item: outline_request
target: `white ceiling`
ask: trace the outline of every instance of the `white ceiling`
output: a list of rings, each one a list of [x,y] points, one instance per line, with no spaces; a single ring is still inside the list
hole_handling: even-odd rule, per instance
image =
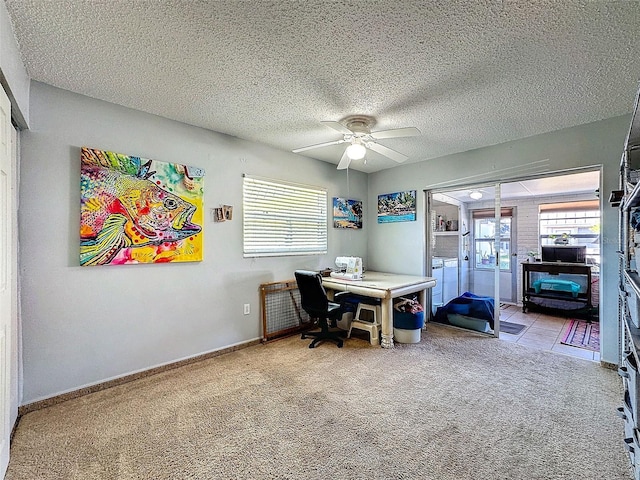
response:
[[[583,172],[539,178],[500,184],[500,195],[502,199],[509,199],[531,197],[542,197],[554,195],[583,194],[593,195],[594,200],[600,184],[600,171],[594,171]],[[464,203],[471,203],[492,200],[495,194],[495,189],[492,185],[487,187],[471,188],[447,191],[437,198],[443,199],[448,196]],[[479,199],[472,199],[470,195],[472,191],[479,191],[483,196]]]
[[[530,1],[290,0],[216,1],[160,0],[5,0],[27,70],[33,79],[85,95],[286,150],[339,139],[341,135],[319,122],[325,120],[338,121],[354,113],[376,117],[375,130],[415,126],[423,133],[419,137],[388,139],[379,142],[410,156],[408,162],[416,162],[629,113],[640,76],[640,5],[639,1],[571,0]],[[393,167],[396,163],[370,151],[366,165],[354,161],[350,167],[367,173]],[[344,145],[305,151],[304,155],[338,164]]]

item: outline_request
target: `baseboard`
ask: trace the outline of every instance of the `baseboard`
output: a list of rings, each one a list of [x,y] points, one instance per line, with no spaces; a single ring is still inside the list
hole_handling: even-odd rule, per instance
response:
[[[19,413],[18,415],[11,430],[10,439],[10,446],[13,442],[13,440],[19,424],[21,419],[21,415]]]
[[[24,405],[18,408],[18,416],[17,425],[21,416],[25,414],[55,405],[69,400],[110,388],[128,383],[136,380],[154,375],[190,364],[195,363],[239,350],[262,343],[261,339],[256,339],[248,342],[234,345],[233,346],[210,352],[145,370],[104,382],[85,387],[59,395]]]
[[[619,367],[618,365],[613,363],[602,361],[600,361],[600,365],[603,367],[608,369],[617,371]]]

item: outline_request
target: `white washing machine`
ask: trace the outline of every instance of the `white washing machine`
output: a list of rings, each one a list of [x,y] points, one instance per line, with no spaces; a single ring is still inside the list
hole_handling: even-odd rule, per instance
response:
[[[448,258],[443,260],[443,265],[442,298],[443,304],[446,304],[453,299],[459,296],[458,265],[458,258]]]
[[[435,257],[432,260],[432,271],[431,276],[436,279],[436,285],[430,289],[431,295],[431,306],[432,314],[435,314],[437,308],[444,305],[443,298],[443,285],[444,259]]]

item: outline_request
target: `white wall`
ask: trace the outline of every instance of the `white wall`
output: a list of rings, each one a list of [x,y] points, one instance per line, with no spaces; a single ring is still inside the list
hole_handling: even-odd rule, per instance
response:
[[[610,192],[618,188],[619,165],[624,140],[629,128],[630,116],[623,116],[471,151],[398,167],[369,175],[368,223],[371,227],[368,237],[368,253],[370,268],[375,270],[421,274],[425,268],[424,247],[425,239],[424,196],[418,194],[418,221],[395,224],[377,224],[375,208],[377,195],[397,191],[434,188],[447,181],[449,185],[462,185],[484,181],[505,180],[535,173],[552,172],[581,167],[603,165],[601,194],[606,201]],[[618,363],[617,288],[618,280],[617,247],[617,210],[604,203],[602,223],[603,243],[603,263],[601,272],[600,295],[603,323],[601,327],[602,361]]]
[[[332,266],[336,255],[357,255],[366,258],[366,237],[370,226],[357,231],[329,228],[329,253],[325,256],[312,256],[247,259],[242,258],[242,173],[327,187],[330,197],[345,196],[366,201],[367,175],[351,171],[348,185],[346,171],[339,171],[332,165],[89,98],[34,82],[31,87],[31,129],[22,133],[22,154],[19,223],[23,331],[24,393],[22,405],[144,369],[259,338],[262,332],[259,311],[259,284],[292,278],[294,269]],[[89,267],[79,267],[79,197],[80,149],[84,146],[205,168],[205,210],[225,204],[234,205],[234,220],[215,224],[207,219],[204,225],[204,261],[198,263]],[[251,315],[243,316],[243,303],[251,303]]]

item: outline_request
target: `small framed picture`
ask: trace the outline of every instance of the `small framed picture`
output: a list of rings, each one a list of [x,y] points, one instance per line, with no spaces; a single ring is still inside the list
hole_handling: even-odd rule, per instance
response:
[[[222,207],[219,207],[214,209],[214,218],[215,222],[221,222],[225,221],[225,217],[224,212]]]
[[[223,205],[222,209],[223,211],[223,215],[225,220],[232,220],[233,214],[233,206],[227,205]]]

